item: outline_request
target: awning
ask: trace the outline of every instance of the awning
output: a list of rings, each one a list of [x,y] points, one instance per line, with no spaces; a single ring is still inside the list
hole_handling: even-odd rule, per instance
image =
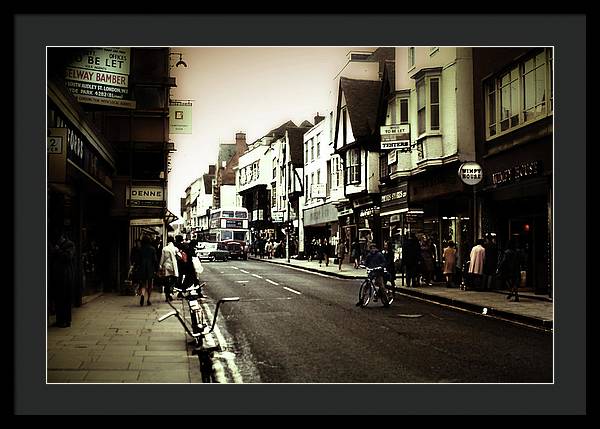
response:
[[[164,217],[165,221],[166,224],[168,225],[178,220],[180,218],[174,214],[167,209]]]

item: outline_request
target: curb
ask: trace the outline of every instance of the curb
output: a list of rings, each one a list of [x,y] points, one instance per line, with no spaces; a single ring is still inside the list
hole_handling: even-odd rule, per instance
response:
[[[281,262],[274,260],[257,259],[253,258],[249,258],[248,260],[254,260],[284,266],[290,266],[290,267],[317,273],[329,275],[340,278],[344,279],[357,280],[364,279],[364,275],[358,276],[359,275],[353,276],[343,275],[336,272],[326,272],[310,267],[300,267],[290,264],[286,262]]]
[[[452,298],[449,298],[403,287],[396,286],[396,291],[408,295],[426,299],[432,302],[456,307],[482,315],[484,308],[487,308],[486,316],[492,316],[501,319],[511,321],[546,330],[553,330],[553,321],[523,315],[480,305],[466,302]],[[339,278],[352,280],[363,279],[365,276],[348,276],[333,272],[324,272],[311,267],[299,267],[283,262],[261,259],[249,258],[249,259],[278,265],[289,266],[307,271],[330,275]]]
[[[502,319],[512,321],[547,330],[553,330],[553,321],[523,315],[478,304],[470,303],[455,299],[426,293],[406,288],[400,288],[396,287],[396,290],[407,295],[428,299],[430,301],[455,307],[483,315],[483,310],[487,308],[486,316],[493,316]]]

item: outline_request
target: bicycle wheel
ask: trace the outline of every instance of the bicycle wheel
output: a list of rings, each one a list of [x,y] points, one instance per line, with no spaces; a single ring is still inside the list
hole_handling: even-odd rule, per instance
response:
[[[385,285],[383,290],[385,291],[386,297],[382,299],[382,303],[384,307],[389,307],[393,302],[395,298],[395,287],[386,285],[385,283]]]
[[[364,280],[359,289],[359,300],[360,306],[364,308],[368,305],[371,299],[373,288],[371,281],[367,279],[368,280]]]

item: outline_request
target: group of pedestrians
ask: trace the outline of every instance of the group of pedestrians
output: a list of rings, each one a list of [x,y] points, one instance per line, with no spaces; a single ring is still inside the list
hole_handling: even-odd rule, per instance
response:
[[[139,304],[150,306],[152,293],[154,284],[159,284],[163,288],[166,302],[172,300],[173,287],[186,288],[193,284],[199,284],[196,267],[194,265],[194,258],[196,254],[197,240],[184,241],[181,235],[167,237],[167,245],[158,250],[160,244],[154,245],[150,237],[145,234],[140,240],[136,240],[135,245],[131,251],[130,258],[132,270],[132,280],[137,287],[137,292],[140,297]]]

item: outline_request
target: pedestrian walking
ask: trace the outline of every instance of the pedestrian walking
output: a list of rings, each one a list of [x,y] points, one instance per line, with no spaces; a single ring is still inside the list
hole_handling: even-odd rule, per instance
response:
[[[56,321],[55,326],[62,328],[71,327],[71,313],[73,296],[75,263],[75,244],[68,237],[66,231],[59,232],[50,240],[51,244],[49,255],[50,257],[50,287],[54,299],[56,316]]]
[[[329,245],[327,239],[323,238],[321,241],[319,248],[319,267],[320,265],[321,267],[323,259],[325,261],[325,265],[328,266],[329,260]]]
[[[483,271],[484,267],[485,257],[485,249],[483,246],[484,240],[480,238],[476,242],[470,253],[469,270],[468,269],[470,280],[470,286],[476,289],[481,289]]]
[[[170,302],[172,299],[172,287],[176,285],[179,275],[177,256],[176,255],[179,249],[175,245],[173,236],[167,236],[167,245],[162,248],[161,256],[159,265],[159,269],[163,276],[165,300]]]
[[[359,268],[361,256],[360,249],[360,245],[358,239],[359,238],[356,238],[351,247],[351,257],[354,263],[354,268],[357,269]]]
[[[519,302],[518,289],[520,281],[520,266],[518,254],[517,254],[515,242],[512,239],[508,241],[506,250],[503,253],[496,272],[499,278],[506,286],[509,291],[509,293],[505,299],[509,299],[514,296],[514,302]]]
[[[497,267],[498,261],[498,252],[497,247],[494,236],[487,234],[484,246],[485,250],[485,257],[483,273],[483,285],[484,289],[490,290],[495,289],[495,285],[496,277],[495,275]]]
[[[142,245],[140,249],[140,268],[139,272],[140,286],[140,306],[144,305],[145,294],[147,295],[146,302],[148,306],[152,304],[150,300],[153,286],[153,279],[158,267],[158,260],[155,248],[152,244],[150,237],[144,235],[142,239]]]
[[[139,273],[141,261],[141,252],[140,254],[141,246],[141,239],[135,239],[134,246],[131,250],[130,255],[130,279],[135,290],[139,295],[139,290],[140,282]]]
[[[420,244],[421,275],[423,280],[425,284],[431,286],[432,284],[434,269],[434,260],[433,247],[432,247],[429,239],[424,235]]]
[[[395,287],[396,272],[395,261],[395,255],[394,251],[393,242],[389,241],[384,242],[384,248],[382,252],[386,260],[387,266],[386,264],[386,269],[388,273],[388,279],[392,287]]]
[[[455,244],[452,240],[448,240],[447,247],[443,251],[443,274],[446,280],[446,286],[449,288],[455,287],[454,280],[454,275],[456,268],[456,249]]]
[[[347,252],[347,248],[346,244],[345,239],[341,238],[337,245],[336,252],[336,256],[338,259],[339,272],[340,270],[341,272],[344,259]]]
[[[415,234],[411,233],[410,237],[405,237],[402,247],[402,257],[401,266],[406,274],[406,287],[416,287],[418,284],[418,268],[420,248]]]

